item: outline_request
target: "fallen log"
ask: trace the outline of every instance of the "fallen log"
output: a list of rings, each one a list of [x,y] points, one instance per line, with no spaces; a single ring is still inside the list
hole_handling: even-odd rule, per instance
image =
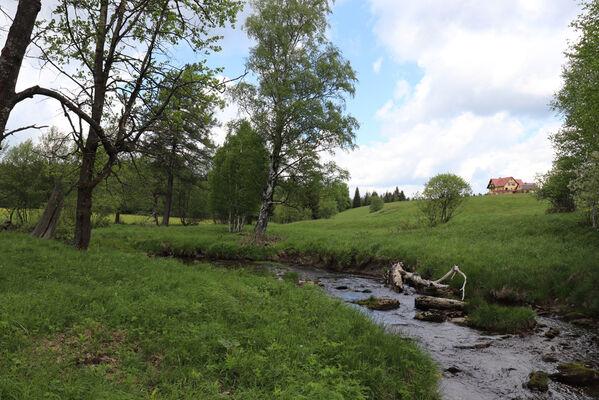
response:
[[[463,311],[465,308],[465,302],[457,300],[451,299],[428,296],[422,296],[415,298],[415,308],[426,311],[432,309],[436,310],[440,310]]]
[[[386,274],[385,280],[388,285],[390,285],[393,290],[399,293],[403,291],[404,287],[403,282],[401,271],[403,270],[400,266],[398,269],[397,264],[391,267],[391,268]]]
[[[403,263],[400,262],[392,265],[386,276],[386,282],[395,290],[399,292],[403,290],[403,284],[405,283],[415,288],[422,294],[434,296],[443,296],[447,297],[455,294],[455,289],[441,282],[447,279],[452,279],[458,273],[464,277],[464,282],[461,289],[463,301],[465,294],[465,287],[467,279],[465,274],[461,271],[457,265],[454,265],[450,271],[441,278],[435,281],[425,279],[416,273],[406,271],[403,267]]]

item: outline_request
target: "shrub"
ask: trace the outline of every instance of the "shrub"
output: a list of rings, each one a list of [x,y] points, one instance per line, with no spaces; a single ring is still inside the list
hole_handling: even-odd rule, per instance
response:
[[[382,199],[377,195],[373,195],[370,199],[370,203],[369,208],[370,212],[375,212],[380,210],[384,207],[384,203]]]
[[[440,223],[446,223],[451,219],[460,205],[462,204],[466,197],[470,196],[472,192],[469,184],[460,177],[456,175],[447,173],[448,174],[439,174],[432,178],[425,184],[423,192],[419,197],[419,208],[425,215],[431,225],[434,226]]]

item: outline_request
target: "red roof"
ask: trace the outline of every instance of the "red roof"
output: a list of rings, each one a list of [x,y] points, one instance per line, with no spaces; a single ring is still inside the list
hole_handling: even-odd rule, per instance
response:
[[[513,177],[506,177],[504,178],[492,178],[490,181],[488,186],[487,187],[488,189],[491,184],[492,183],[494,187],[502,187],[511,179],[513,179]]]
[[[490,188],[491,184],[496,188],[501,187],[503,187],[512,179],[518,183],[520,189],[526,185],[528,186],[531,185],[535,187],[536,187],[536,184],[532,183],[528,183],[524,182],[520,179],[516,179],[512,177],[506,177],[502,178],[491,178],[487,187],[488,188]]]

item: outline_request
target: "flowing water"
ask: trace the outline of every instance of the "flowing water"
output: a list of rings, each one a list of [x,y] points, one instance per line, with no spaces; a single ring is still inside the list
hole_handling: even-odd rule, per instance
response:
[[[318,282],[328,295],[350,302],[372,296],[397,298],[400,302],[400,308],[392,311],[372,311],[360,306],[374,321],[415,340],[439,365],[443,373],[439,389],[444,398],[453,400],[504,399],[599,399],[599,388],[583,389],[573,387],[549,380],[549,392],[542,393],[531,391],[523,386],[532,371],[556,372],[556,365],[566,362],[583,362],[595,368],[599,367],[599,350],[596,335],[589,331],[553,318],[538,317],[536,322],[546,326],[529,335],[492,335],[448,322],[434,323],[415,320],[414,315],[418,312],[414,307],[414,298],[418,296],[410,287],[400,294],[394,292],[376,279],[348,274],[329,272],[315,268],[292,266],[283,267],[266,264],[262,265],[280,275],[290,270],[297,272],[304,279]],[[553,339],[549,339],[543,335],[550,328],[560,329],[560,334]],[[542,357],[547,354],[555,355],[557,362],[543,362]],[[475,344],[481,344],[480,348],[474,348]]]

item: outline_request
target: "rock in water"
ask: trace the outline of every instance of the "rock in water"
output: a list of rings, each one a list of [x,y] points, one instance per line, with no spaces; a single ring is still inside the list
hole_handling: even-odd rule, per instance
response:
[[[414,318],[415,319],[423,321],[432,322],[436,322],[440,323],[445,321],[445,315],[442,311],[436,310],[431,310],[429,311],[424,311],[416,314]]]
[[[570,385],[577,386],[589,386],[599,384],[599,371],[591,369],[577,363],[565,363],[567,364],[562,364],[557,367],[558,372],[550,375],[551,379]]]
[[[546,392],[548,389],[548,373],[541,371],[535,371],[530,373],[529,377],[529,381],[526,383],[526,387],[531,390],[536,391]]]
[[[372,296],[366,299],[360,300],[353,302],[356,304],[362,305],[370,309],[375,310],[383,310],[381,311],[391,310],[399,308],[400,304],[397,299],[389,298],[385,297],[379,298]]]

